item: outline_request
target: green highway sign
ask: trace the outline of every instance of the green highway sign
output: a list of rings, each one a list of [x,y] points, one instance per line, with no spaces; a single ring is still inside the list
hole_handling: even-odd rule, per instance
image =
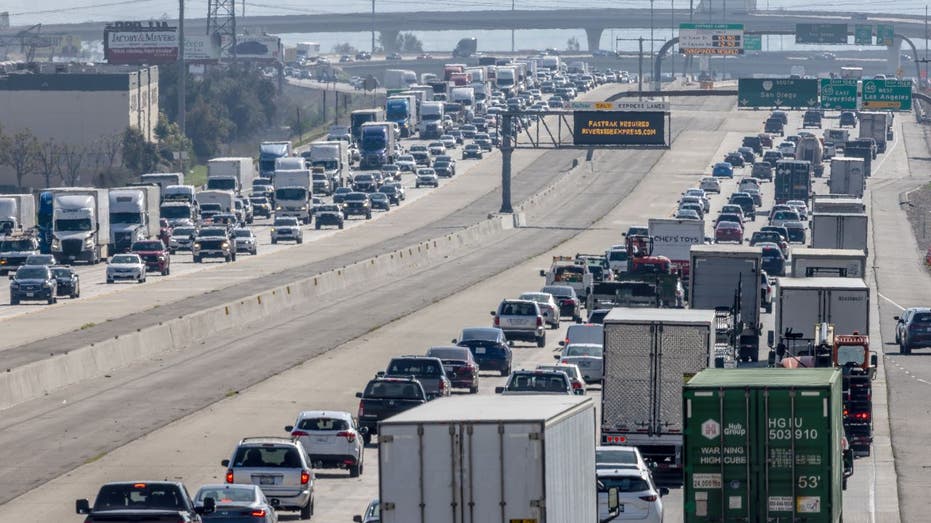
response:
[[[862,109],[870,109],[900,111],[910,111],[912,107],[912,81],[904,80],[874,79],[865,79],[862,86]]]
[[[854,45],[873,45],[873,26],[868,24],[856,24],[854,34]]]
[[[745,34],[743,41],[743,47],[744,51],[762,51],[762,39],[761,35],[751,35]]]
[[[820,106],[825,109],[853,110],[857,110],[858,94],[858,81],[855,79],[820,79]]]
[[[810,24],[800,23],[796,25],[795,43],[800,44],[848,44],[847,24]]]
[[[876,45],[881,45],[890,46],[894,45],[894,26],[886,24],[877,24],[876,29]]]
[[[768,79],[740,78],[738,82],[738,108],[771,107],[800,108],[818,106],[818,79],[796,79],[776,78]]]

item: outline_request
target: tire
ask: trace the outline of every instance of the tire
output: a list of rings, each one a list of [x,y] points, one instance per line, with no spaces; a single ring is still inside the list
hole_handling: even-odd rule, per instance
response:
[[[75,299],[80,297],[80,290],[81,289],[77,288],[74,293],[73,293],[69,296],[73,299]]]
[[[898,329],[896,329],[895,340],[895,344],[899,344],[901,343],[901,339],[899,334]]]
[[[169,275],[170,271],[170,270],[167,266],[165,269],[161,271],[161,275],[164,276],[165,276]]]
[[[300,519],[304,520],[308,520],[311,518],[312,510],[312,505],[310,499],[307,504],[301,508],[300,513]]]
[[[342,223],[341,222],[338,226],[338,227],[341,231],[344,227],[344,224]]]
[[[478,392],[478,386],[472,386],[474,387],[470,387],[469,392],[471,394],[477,394]]]
[[[54,304],[57,302],[57,298],[54,296],[50,296],[47,301],[48,304]]]
[[[372,435],[369,433],[363,435],[363,444],[367,446],[371,444],[372,439]]]
[[[911,348],[903,341],[904,342],[900,342],[900,354],[907,355],[911,353]]]
[[[199,256],[194,256],[193,258],[193,262],[196,263],[202,263],[202,258]]]
[[[176,250],[169,250],[169,254],[171,255],[175,255],[176,254]]]
[[[302,244],[302,238],[298,238],[296,241],[297,244]]]
[[[537,347],[541,348],[545,347],[546,341],[546,337],[544,332],[544,335],[536,339]]]
[[[321,224],[318,222],[315,226],[316,231],[321,229]]]
[[[360,476],[362,471],[361,468],[361,464],[358,464],[350,466],[349,470],[349,474],[351,478],[355,478]]]
[[[369,214],[366,214],[365,218],[366,220],[370,220],[372,217],[371,213],[367,213]]]
[[[10,304],[13,305],[18,305],[20,304],[20,300],[17,298],[11,298]]]
[[[277,244],[277,239],[272,239],[270,243],[274,245]]]
[[[109,284],[113,284],[114,282],[114,280],[110,278],[107,278],[106,283]]]
[[[766,305],[764,309],[766,313],[770,313],[771,314],[773,310],[773,306],[771,302],[767,304]]]
[[[224,260],[226,263],[230,263],[232,260],[230,255],[226,255],[224,259]]]
[[[254,256],[257,256],[257,247],[255,247],[255,249],[254,247],[251,254]]]
[[[581,323],[582,321],[582,319],[580,315],[574,315],[573,317],[573,321],[576,323]]]

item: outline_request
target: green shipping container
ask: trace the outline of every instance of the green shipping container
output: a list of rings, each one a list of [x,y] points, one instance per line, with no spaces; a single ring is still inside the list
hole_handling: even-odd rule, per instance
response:
[[[841,372],[833,369],[707,369],[697,374],[683,387],[684,479],[684,522],[777,522],[836,523],[841,520],[843,475],[842,442],[843,437]]]

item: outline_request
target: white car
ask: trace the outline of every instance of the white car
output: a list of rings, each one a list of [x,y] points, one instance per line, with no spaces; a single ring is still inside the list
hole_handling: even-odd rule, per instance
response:
[[[544,321],[554,329],[558,329],[560,325],[559,307],[556,302],[552,294],[540,292],[527,292],[519,295],[520,300],[536,301],[543,315]]]
[[[362,437],[351,414],[347,412],[337,411],[301,411],[294,424],[284,427],[285,431],[290,433],[291,437],[300,441],[309,456],[314,468],[340,468],[349,470],[350,477],[357,477],[363,473],[364,459],[364,445]]]
[[[686,190],[683,194],[683,198],[689,198],[693,197],[698,198],[698,201],[701,202],[704,213],[709,213],[711,209],[710,200],[707,196],[704,190],[700,188],[691,188]]]
[[[710,177],[706,177],[701,179],[700,184],[700,188],[707,193],[721,193],[721,187],[720,183],[716,178]]]
[[[555,357],[560,364],[569,365],[576,365],[582,373],[582,378],[586,383],[601,382],[604,376],[603,365],[603,345],[594,343],[573,343],[564,347],[561,353]]]
[[[753,189],[760,190],[760,183],[758,179],[754,178],[742,178],[739,182],[737,192],[745,192],[748,188]]]
[[[786,141],[778,144],[778,152],[782,153],[783,157],[790,157],[794,158],[796,150],[796,144],[792,142]]]
[[[637,469],[652,474],[651,467],[642,456],[638,448],[632,446],[610,445],[608,446],[596,446],[596,469],[617,469],[626,468]]]
[[[111,284],[118,280],[133,280],[139,283],[144,283],[146,280],[146,267],[140,256],[136,254],[117,254],[112,257],[108,263],[106,271],[106,283]]]
[[[668,493],[668,488],[656,488],[649,473],[638,469],[624,468],[615,469],[600,469],[596,471],[599,486],[598,491],[598,505],[599,519],[603,520],[609,517],[608,500],[608,489],[618,488],[619,515],[614,521],[633,520],[646,523],[661,523],[663,519],[663,508],[662,497]]]
[[[790,200],[785,203],[797,212],[802,221],[807,221],[809,214],[808,210],[807,203],[801,200]]]
[[[236,252],[246,252],[257,256],[257,248],[258,242],[252,230],[247,228],[239,228],[232,231],[232,235],[234,239]]]
[[[430,168],[422,168],[417,170],[416,176],[415,187],[418,188],[425,186],[438,187],[438,177],[434,169]]]
[[[447,150],[452,149],[457,149],[457,144],[456,140],[454,136],[447,134],[443,134],[445,135],[440,136],[439,140],[443,143]]]
[[[402,172],[411,172],[415,171],[416,167],[416,162],[413,156],[408,154],[404,154],[406,155],[401,155],[395,160],[394,164],[397,165]]]
[[[445,143],[441,141],[434,141],[436,142],[431,142],[428,146],[430,154],[434,156],[443,155],[447,153]]]
[[[275,244],[281,241],[294,241],[298,244],[302,243],[303,236],[301,227],[296,217],[281,217],[275,219],[271,233],[271,243]]]
[[[606,257],[608,261],[609,267],[612,271],[619,274],[620,273],[627,272],[628,266],[628,260],[629,256],[626,249],[626,246],[622,245],[614,245],[606,253]]]

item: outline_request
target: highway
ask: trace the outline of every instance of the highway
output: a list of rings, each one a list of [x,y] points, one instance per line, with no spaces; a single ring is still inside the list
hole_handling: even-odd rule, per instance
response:
[[[538,270],[547,266],[552,255],[599,251],[616,242],[628,225],[645,223],[648,216],[670,216],[679,193],[696,182],[725,152],[735,149],[743,135],[760,131],[761,113],[734,111],[734,99],[705,98],[673,101],[673,148],[669,151],[599,151],[579,169],[562,174],[578,151],[540,152],[516,169],[516,201],[524,200],[556,177],[566,178],[526,213],[526,227],[502,231],[484,243],[416,271],[358,285],[309,308],[250,323],[154,361],[142,362],[105,378],[91,380],[5,411],[0,427],[0,499],[9,500],[2,508],[3,520],[70,520],[75,498],[92,496],[100,483],[121,479],[178,478],[194,490],[202,483],[220,481],[224,471],[219,465],[241,436],[279,434],[299,410],[321,408],[356,411],[355,392],[395,354],[422,353],[428,346],[448,343],[465,326],[489,324],[488,312],[503,298],[541,287]],[[351,480],[343,473],[319,473],[316,520],[347,521],[377,494],[377,450],[367,449],[364,476]],[[870,466],[858,466],[845,500],[845,521],[893,521],[896,515],[877,495],[876,485],[892,480],[890,463],[875,461],[892,453],[878,447]],[[488,184],[484,195],[396,238],[399,242],[460,223],[497,208],[497,192]],[[551,362],[558,335],[550,331],[546,348],[517,347],[515,368]],[[890,149],[887,162],[871,183],[898,167],[907,152],[904,146]],[[666,497],[666,521],[681,521],[681,490]],[[428,214],[436,206],[450,205],[433,196],[407,207]],[[480,393],[488,394],[504,379],[483,375]],[[484,174],[486,162],[458,183],[476,182]],[[358,231],[376,230],[402,208]],[[272,273],[268,277],[280,281],[292,273]],[[727,181],[723,193],[728,195],[736,182]],[[713,199],[717,208],[724,196]],[[770,184],[763,191],[772,197]]]

